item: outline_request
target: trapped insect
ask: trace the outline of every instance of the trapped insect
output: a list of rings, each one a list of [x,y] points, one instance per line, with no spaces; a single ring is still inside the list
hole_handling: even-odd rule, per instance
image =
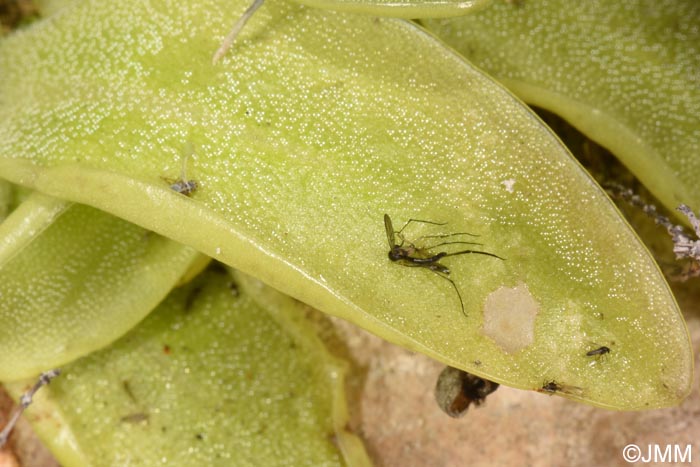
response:
[[[136,424],[148,421],[150,417],[149,414],[142,412],[136,412],[124,416],[120,418],[120,422]]]
[[[596,349],[592,350],[591,350],[586,353],[586,356],[597,356],[607,354],[611,351],[609,347],[604,346],[602,346]]]
[[[454,418],[462,417],[467,411],[470,405],[479,406],[485,401],[486,397],[498,388],[499,384],[479,377],[459,369],[447,366],[439,375],[435,390],[435,397],[439,407],[447,414]]]
[[[172,190],[189,197],[193,193],[198,189],[199,185],[195,180],[188,179],[186,173],[186,165],[190,155],[194,153],[194,149],[190,142],[185,147],[185,154],[182,158],[182,164],[180,178],[176,180],[167,178],[163,178],[166,182],[170,183],[170,187]]]
[[[414,222],[440,226],[448,224],[416,219],[411,219],[398,231],[394,230],[392,221],[388,214],[384,214],[384,220],[388,243],[390,248],[388,256],[391,261],[409,267],[421,267],[432,271],[449,282],[455,290],[459,299],[462,313],[466,316],[463,300],[461,294],[454,281],[448,277],[450,269],[439,262],[446,257],[468,254],[479,254],[505,260],[500,256],[487,252],[469,249],[453,252],[442,251],[434,254],[428,250],[449,245],[482,245],[481,243],[461,241],[444,241],[428,247],[418,247],[412,242],[405,238],[403,232],[407,226]],[[465,232],[458,233],[423,236],[413,242],[430,238],[437,239],[444,239],[463,235],[476,236]]]
[[[181,179],[171,183],[170,188],[175,191],[186,196],[189,196],[197,190],[198,186],[197,182],[193,180],[185,180]]]
[[[565,394],[576,395],[580,395],[583,391],[583,389],[579,387],[566,385],[558,383],[553,380],[543,384],[541,388],[537,389],[538,392],[543,392],[552,395],[557,392]]]

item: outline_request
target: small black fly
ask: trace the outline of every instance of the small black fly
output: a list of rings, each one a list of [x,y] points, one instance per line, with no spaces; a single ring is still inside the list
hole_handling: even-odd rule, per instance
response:
[[[598,356],[607,354],[611,352],[611,349],[605,346],[602,346],[598,348],[587,352],[585,356]]]

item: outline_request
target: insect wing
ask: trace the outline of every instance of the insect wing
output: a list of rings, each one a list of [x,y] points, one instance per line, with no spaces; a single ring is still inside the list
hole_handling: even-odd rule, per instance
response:
[[[384,220],[387,237],[390,249],[396,245],[395,238],[395,233],[392,222],[388,214],[384,214]]]

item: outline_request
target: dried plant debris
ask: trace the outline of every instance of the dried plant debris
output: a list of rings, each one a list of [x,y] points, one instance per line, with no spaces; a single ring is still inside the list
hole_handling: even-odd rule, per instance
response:
[[[461,370],[448,366],[441,373],[438,378],[435,391],[435,396],[439,407],[448,415],[455,418],[459,418],[463,416],[472,403],[476,406],[480,405],[484,402],[486,397],[498,388],[499,384],[479,377]]]
[[[682,203],[677,209],[687,217],[695,233],[695,238],[692,238],[692,234],[688,234],[683,226],[672,223],[668,217],[658,213],[655,205],[646,202],[631,189],[617,184],[609,184],[607,188],[609,193],[614,197],[623,199],[631,205],[641,209],[646,214],[653,219],[656,224],[664,227],[672,238],[673,244],[673,252],[678,260],[690,260],[679,273],[672,275],[674,280],[685,281],[691,278],[700,276],[700,221],[691,208]]]
[[[249,19],[253,16],[257,9],[261,7],[265,0],[254,0],[253,2],[236,22],[222,42],[220,46],[212,57],[212,63],[215,64],[220,61],[231,47],[232,47],[235,40]]]
[[[38,381],[26,392],[20,397],[19,405],[15,410],[7,424],[0,432],[0,449],[4,446],[19,418],[27,407],[31,404],[34,394],[42,387],[49,384],[51,380],[59,375],[60,371],[58,368],[42,373],[39,377]]]
[[[695,235],[695,239],[692,239],[686,234],[681,226],[674,226],[673,238],[674,244],[674,252],[678,258],[690,258],[695,261],[696,270],[694,275],[698,275],[698,262],[700,262],[700,222],[694,212],[686,204],[682,204],[676,209],[685,215],[689,220],[694,230]]]

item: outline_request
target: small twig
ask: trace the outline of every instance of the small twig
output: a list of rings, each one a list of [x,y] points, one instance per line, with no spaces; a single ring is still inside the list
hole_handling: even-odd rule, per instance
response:
[[[674,248],[673,250],[677,258],[690,258],[696,261],[700,261],[700,221],[690,208],[686,204],[681,204],[677,209],[685,215],[689,220],[693,228],[697,238],[694,240],[687,236],[680,225],[680,231],[673,236]]]
[[[694,230],[696,238],[692,239],[690,235],[686,232],[683,226],[673,224],[668,217],[659,214],[655,206],[644,202],[639,195],[635,194],[632,189],[626,188],[618,184],[610,184],[608,187],[610,193],[623,199],[630,204],[643,210],[643,212],[653,219],[657,225],[663,226],[672,238],[673,246],[673,250],[677,260],[686,259],[692,260],[687,269],[679,278],[684,281],[692,277],[696,277],[700,276],[700,220],[687,205],[681,204],[677,209],[685,215],[689,220]]]
[[[213,56],[212,63],[215,64],[221,59],[232,46],[236,38],[247,22],[253,15],[258,8],[264,3],[264,0],[254,0],[253,2],[234,25],[229,33],[225,38],[219,48]]]
[[[59,368],[42,373],[39,377],[38,381],[26,392],[20,397],[19,404],[15,409],[7,424],[0,432],[0,449],[4,446],[19,418],[27,407],[32,403],[33,397],[38,390],[42,387],[49,384],[51,380],[60,374]]]

